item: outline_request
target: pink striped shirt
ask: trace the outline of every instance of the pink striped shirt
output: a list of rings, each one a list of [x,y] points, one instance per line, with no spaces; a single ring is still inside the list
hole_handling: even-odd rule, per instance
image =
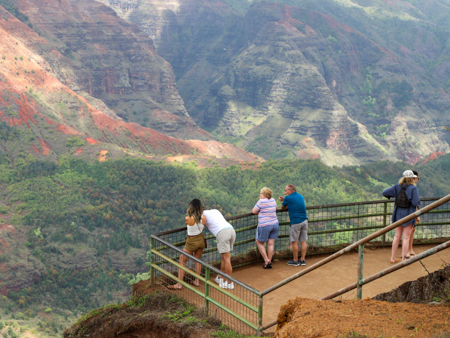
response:
[[[278,224],[278,221],[276,213],[276,208],[277,208],[275,199],[273,198],[269,199],[265,198],[264,199],[260,199],[256,204],[254,208],[255,209],[259,211],[258,216],[258,226],[262,227],[270,225]]]

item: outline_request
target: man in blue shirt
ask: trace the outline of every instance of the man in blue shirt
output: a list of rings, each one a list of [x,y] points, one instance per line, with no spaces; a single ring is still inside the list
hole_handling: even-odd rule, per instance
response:
[[[280,196],[279,199],[282,203],[282,210],[288,210],[289,214],[290,222],[289,236],[290,240],[290,246],[293,253],[293,260],[287,262],[288,265],[297,266],[305,266],[306,264],[305,259],[307,248],[306,242],[308,238],[307,232],[308,228],[308,219],[306,211],[305,201],[302,195],[297,193],[294,185],[290,184],[285,187],[285,197]],[[301,259],[298,261],[298,253],[299,249],[298,244],[299,240],[301,244]]]

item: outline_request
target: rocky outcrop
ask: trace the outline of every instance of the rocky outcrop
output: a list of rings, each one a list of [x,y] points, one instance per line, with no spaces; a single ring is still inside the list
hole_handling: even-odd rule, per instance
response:
[[[33,285],[34,281],[39,278],[41,274],[45,269],[44,265],[32,255],[30,251],[26,248],[23,250],[18,250],[19,246],[23,247],[23,243],[25,238],[25,233],[22,231],[19,232],[14,226],[0,223],[0,294],[5,296],[8,292],[12,291],[16,292],[29,286]],[[14,252],[19,254],[11,254]]]
[[[449,291],[450,266],[447,266],[442,269],[429,274],[414,281],[407,282],[389,292],[383,293],[376,296],[372,299],[377,300],[391,302],[395,303],[402,302],[421,303],[435,301],[436,296],[438,301],[448,301]]]

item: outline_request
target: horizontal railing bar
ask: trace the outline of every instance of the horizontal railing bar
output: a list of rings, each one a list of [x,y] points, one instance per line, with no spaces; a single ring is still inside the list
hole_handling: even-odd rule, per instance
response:
[[[163,254],[153,249],[152,248],[151,252],[162,258],[170,263],[175,266],[198,279],[204,282],[206,282],[206,279],[200,275],[176,262]]]
[[[450,247],[450,241],[447,242],[425,251],[411,258],[405,260],[401,262],[379,272],[368,277],[363,279],[359,284],[364,285],[376,280],[397,270],[414,263],[422,259],[435,254],[436,253],[449,247]],[[320,299],[321,300],[325,300],[334,298],[338,296],[354,289],[357,287],[357,283],[354,283],[337,291],[331,294]]]
[[[208,286],[209,285],[218,291],[238,302],[242,305],[257,313],[258,313],[258,309],[240,298],[229,292],[224,289],[220,288],[215,282],[207,281]]]
[[[216,268],[193,256],[174,246],[164,240],[160,238],[155,235],[151,235],[151,237],[176,251],[185,255],[194,261],[199,263],[210,268],[210,270],[225,277],[225,278],[230,280],[251,292],[256,294],[259,296],[260,292],[259,291],[232,277],[223,272]]]
[[[310,272],[327,263],[352,250],[356,248],[361,244],[366,243],[375,238],[380,236],[401,225],[408,222],[433,209],[449,201],[450,201],[450,195],[448,195],[434,202],[395,222],[381,230],[377,231],[366,237],[352,244],[330,256],[295,274],[265,290],[261,292],[261,296],[271,292],[288,283]]]
[[[203,298],[205,298],[204,294],[184,281],[183,281],[177,277],[160,267],[155,264],[152,264],[152,267],[165,275],[170,278],[181,284],[187,288]]]
[[[153,268],[154,268],[170,278],[181,284],[198,295],[199,296],[206,299],[226,312],[235,317],[249,326],[256,330],[258,329],[258,327],[244,318],[235,313],[234,312],[210,297],[205,297],[205,295],[204,294],[187,283],[178,278],[161,268],[157,266],[152,264]],[[235,295],[230,295],[234,297],[232,297],[234,300]],[[207,283],[211,285],[213,284]],[[258,312],[257,309],[256,312]],[[219,290],[222,291],[224,290]]]
[[[334,217],[318,219],[311,219],[311,221],[308,220],[308,223],[313,223],[330,221],[339,220],[353,219],[373,217],[379,216],[383,216],[386,214],[384,213],[372,213],[374,214],[355,215],[338,216]]]
[[[265,330],[277,324],[277,320],[275,320],[267,324],[262,326],[262,330]]]
[[[215,305],[224,311],[228,313],[244,323],[252,328],[256,330],[258,330],[258,327],[254,324],[250,322],[244,318],[235,313],[223,305],[212,298],[210,297],[206,297],[207,300]]]
[[[160,253],[155,250],[152,250],[152,252],[162,258],[168,262],[181,269],[202,281],[208,284],[219,291],[243,305],[255,312],[258,312],[258,309],[250,304],[229,292],[219,287],[219,286],[212,282],[199,275],[191,270],[187,268],[182,266],[163,254]],[[157,266],[154,262],[153,265]]]
[[[416,227],[428,226],[437,225],[443,225],[450,224],[450,218],[448,221],[442,222],[421,222],[416,224]]]

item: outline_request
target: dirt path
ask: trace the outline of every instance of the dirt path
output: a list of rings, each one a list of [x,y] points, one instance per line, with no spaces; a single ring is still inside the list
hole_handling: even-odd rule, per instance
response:
[[[276,319],[282,305],[286,304],[288,300],[300,297],[318,299],[331,293],[356,281],[358,257],[356,253],[349,253],[286,285],[264,297],[263,314],[263,325]],[[428,274],[425,268],[431,273],[443,267],[444,262],[450,263],[450,250],[444,250],[432,256],[422,260],[423,265],[418,262],[364,286],[363,291],[363,298],[372,297],[378,294],[392,290],[405,282],[417,279]],[[285,261],[275,261],[271,270],[262,270],[262,263],[233,270],[233,276],[247,284],[261,291],[279,282],[305,268],[288,266]],[[390,248],[384,248],[376,249],[366,248],[364,258],[364,278],[390,266]],[[307,267],[321,260],[325,256],[317,257],[307,257]],[[434,245],[415,246],[415,252],[419,253],[434,247]],[[339,298],[345,300],[355,299],[356,291],[352,291]],[[276,327],[272,327],[269,331],[274,331]]]

